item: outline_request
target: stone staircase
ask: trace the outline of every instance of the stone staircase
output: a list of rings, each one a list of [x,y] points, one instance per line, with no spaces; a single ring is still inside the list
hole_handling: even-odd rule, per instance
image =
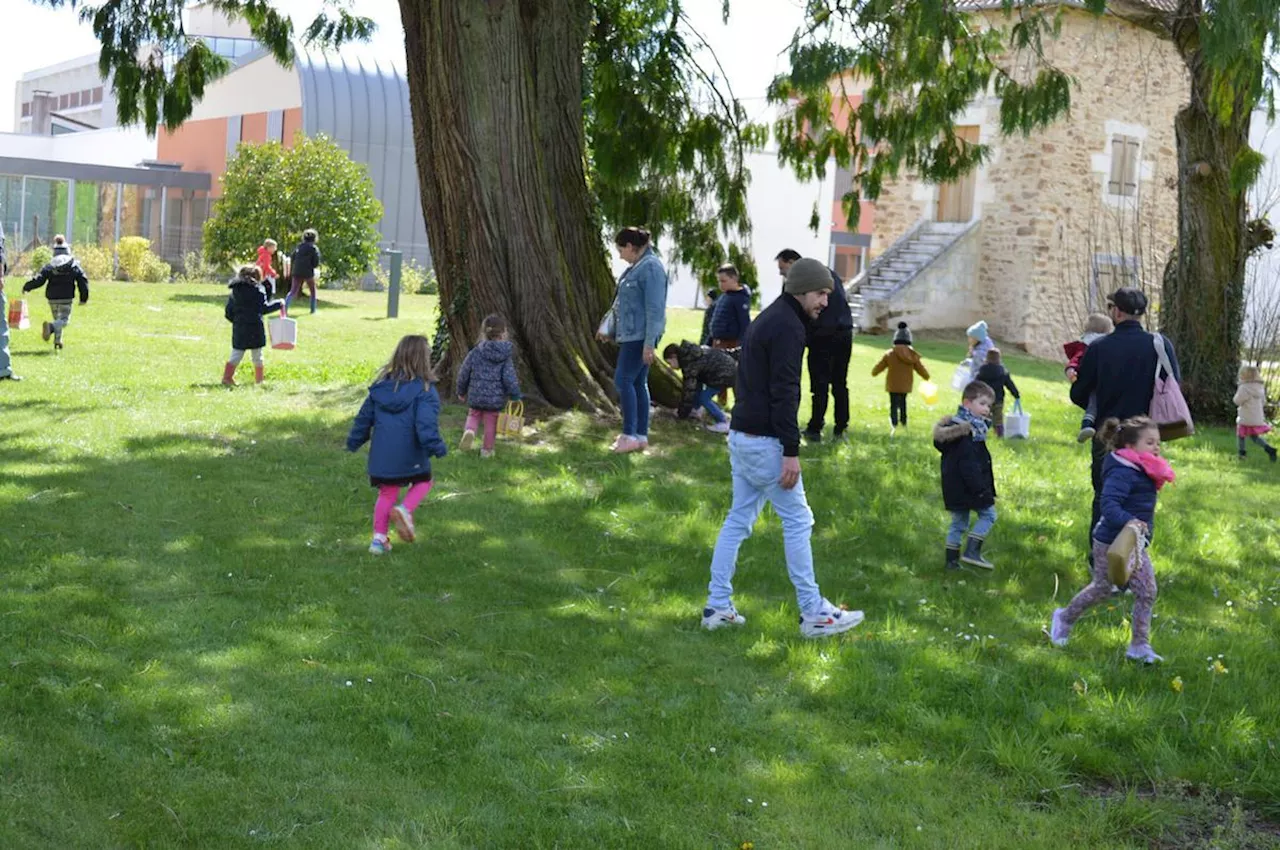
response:
[[[865,301],[884,301],[907,285],[973,228],[977,226],[977,222],[960,223],[921,221],[868,266],[866,277],[860,286],[860,293]]]

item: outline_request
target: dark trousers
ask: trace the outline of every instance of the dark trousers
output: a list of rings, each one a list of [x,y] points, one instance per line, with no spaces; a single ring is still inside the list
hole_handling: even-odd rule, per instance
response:
[[[849,421],[849,399],[847,378],[852,349],[852,332],[847,332],[838,336],[816,338],[809,344],[808,369],[812,395],[812,415],[806,431],[819,434],[823,429],[829,393],[834,397],[834,432],[839,435],[847,428]]]
[[[1091,520],[1087,529],[1087,540],[1086,553],[1089,564],[1093,564],[1093,543],[1092,532],[1101,517],[1101,496],[1103,485],[1102,469],[1104,460],[1109,452],[1104,443],[1096,438],[1091,441],[1092,453],[1091,475],[1093,494]]]
[[[892,425],[896,427],[898,424],[907,425],[907,393],[889,393],[890,401],[890,416]]]

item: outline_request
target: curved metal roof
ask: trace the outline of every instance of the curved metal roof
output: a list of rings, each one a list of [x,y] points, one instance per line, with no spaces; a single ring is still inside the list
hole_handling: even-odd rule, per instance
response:
[[[296,47],[294,63],[300,78],[302,97],[302,130],[309,136],[324,133],[347,151],[353,160],[367,165],[378,197],[384,207],[384,217],[379,226],[385,247],[393,246],[426,267],[430,265],[430,255],[421,207],[407,84],[403,68],[397,63],[360,51],[358,46],[330,54]]]

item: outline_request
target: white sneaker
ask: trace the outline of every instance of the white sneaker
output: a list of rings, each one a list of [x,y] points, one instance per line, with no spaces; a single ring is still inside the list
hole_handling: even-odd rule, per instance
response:
[[[800,629],[802,636],[810,638],[831,636],[851,629],[863,622],[864,614],[861,610],[846,610],[836,606],[824,599],[822,605],[815,614],[800,615]]]
[[[1153,664],[1161,662],[1165,659],[1156,653],[1148,643],[1137,646],[1130,645],[1126,652],[1126,658],[1148,664]]]
[[[1050,640],[1053,645],[1059,647],[1067,646],[1070,631],[1070,627],[1061,619],[1066,609],[1059,608],[1054,610],[1051,620],[1049,635]]]
[[[720,422],[711,424],[704,426],[707,431],[718,434],[728,434],[730,430],[730,424],[728,420],[725,420]]]
[[[408,542],[414,542],[416,535],[414,524],[412,517],[403,505],[397,505],[393,507],[391,517],[397,533],[401,540]]]
[[[471,449],[474,443],[476,436],[476,431],[467,429],[469,430],[465,430],[460,442],[460,451],[467,451]]]
[[[712,631],[725,626],[734,625],[740,626],[746,623],[745,617],[738,613],[732,605],[727,608],[718,609],[709,607],[703,609],[701,623],[702,628]]]

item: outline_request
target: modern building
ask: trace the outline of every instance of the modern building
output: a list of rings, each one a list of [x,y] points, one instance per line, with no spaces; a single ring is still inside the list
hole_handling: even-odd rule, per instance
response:
[[[385,213],[379,227],[385,248],[395,248],[425,267],[431,265],[420,201],[406,79],[401,65],[368,55],[359,45],[328,55],[297,48],[292,68],[283,68],[252,37],[247,24],[204,4],[185,9],[185,31],[233,61],[233,69],[209,86],[191,118],[173,133],[162,129],[153,140],[135,128],[118,127],[110,83],[99,76],[95,55],[28,72],[16,85],[15,134],[0,134],[0,218],[14,245],[48,242],[55,232],[67,232],[72,240],[110,242],[115,234],[148,236],[158,254],[176,266],[187,252],[202,250],[203,225],[221,188],[219,180],[238,143],[277,140],[290,147],[297,132],[328,135],[369,171]],[[322,226],[320,222],[301,222],[298,227]]]

